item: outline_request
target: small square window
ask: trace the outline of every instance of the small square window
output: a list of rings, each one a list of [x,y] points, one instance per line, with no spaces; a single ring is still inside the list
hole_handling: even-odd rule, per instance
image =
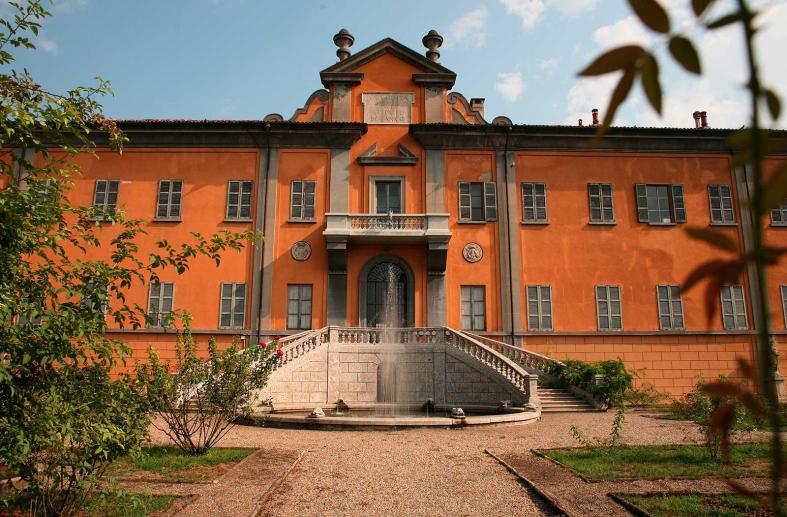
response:
[[[735,224],[735,218],[731,188],[729,185],[708,185],[708,193],[711,218],[711,223],[716,224]]]
[[[635,188],[636,194],[638,221],[654,225],[682,223],[686,223],[686,215],[683,186],[679,184],[669,185],[637,184]]]
[[[771,210],[770,209],[771,223],[774,226],[787,226],[787,201],[778,207]]]
[[[154,283],[150,284],[149,299],[147,315],[149,327],[164,327],[172,325],[172,317],[174,297],[174,283],[170,282],[164,282],[160,283]]]
[[[620,286],[602,285],[595,288],[596,292],[598,327],[599,331],[615,331],[622,330],[622,310],[620,292]]]
[[[551,287],[547,285],[528,285],[526,288],[528,323],[528,330],[552,330],[553,326],[552,321],[552,306]]]
[[[298,284],[288,284],[287,329],[312,329],[312,285]]]
[[[721,287],[721,302],[723,323],[725,330],[746,330],[748,327],[743,289],[742,285],[730,285]]]
[[[291,183],[290,216],[290,221],[310,222],[315,221],[315,203],[316,181],[306,181],[298,180]]]
[[[591,223],[603,224],[608,223],[610,224],[615,222],[612,190],[612,185],[604,183],[588,183],[589,209],[589,219]]]
[[[160,220],[181,220],[181,207],[183,188],[183,180],[160,180],[157,201],[156,215],[155,219]]]
[[[245,323],[246,303],[246,283],[222,283],[220,295],[220,320],[219,324],[220,328],[243,328]]]
[[[120,180],[96,180],[95,184],[93,201],[94,219],[98,220],[102,220],[109,216],[114,215],[116,211],[117,205],[119,185]]]
[[[547,211],[546,188],[544,183],[522,183],[522,219],[523,223],[548,223]]]
[[[462,329],[467,330],[486,330],[485,313],[485,286],[461,286],[461,315]]]
[[[683,330],[685,326],[681,293],[679,285],[657,285],[657,298],[660,328],[663,330]]]
[[[459,220],[467,222],[476,222],[493,221],[497,219],[496,185],[492,182],[459,182]]]

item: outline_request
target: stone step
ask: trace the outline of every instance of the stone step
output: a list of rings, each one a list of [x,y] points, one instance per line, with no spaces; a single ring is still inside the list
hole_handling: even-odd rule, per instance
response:
[[[591,406],[587,408],[554,408],[542,407],[541,414],[554,413],[576,413],[599,412],[604,412],[604,410],[596,409]]]

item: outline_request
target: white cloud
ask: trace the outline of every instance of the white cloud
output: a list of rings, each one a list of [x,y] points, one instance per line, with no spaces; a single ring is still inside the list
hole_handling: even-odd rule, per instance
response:
[[[446,40],[445,47],[450,47],[460,43],[465,46],[480,47],[484,46],[486,39],[486,33],[488,14],[488,10],[486,6],[481,7],[469,12],[451,22]]]
[[[521,72],[506,72],[498,74],[498,80],[494,87],[503,97],[508,102],[515,102],[520,96],[524,90],[525,87]]]
[[[548,58],[539,60],[538,64],[538,68],[542,71],[548,74],[552,72],[557,69],[559,62],[558,58],[552,57]]]
[[[507,12],[520,17],[524,28],[529,29],[533,27],[538,22],[542,15],[545,8],[544,0],[501,0],[502,4],[506,7]]]
[[[54,0],[53,5],[54,9],[65,12],[71,12],[82,9],[87,6],[89,0]]]
[[[533,28],[540,20],[547,9],[554,9],[568,16],[575,16],[594,9],[600,0],[500,0],[505,7],[508,13],[513,14],[520,17],[524,28],[529,29]]]
[[[41,38],[36,41],[36,47],[49,54],[56,55],[58,51],[58,46],[56,42],[52,40],[45,38]]]
[[[593,33],[593,39],[601,49],[610,49],[613,47],[631,43],[638,44],[647,45],[651,42],[651,37],[638,19],[633,15],[622,19],[610,25],[599,27]]]

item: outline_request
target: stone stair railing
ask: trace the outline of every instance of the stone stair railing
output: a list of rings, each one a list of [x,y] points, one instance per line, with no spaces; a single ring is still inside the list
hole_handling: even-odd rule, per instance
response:
[[[537,404],[537,375],[531,375],[520,365],[499,351],[483,343],[474,336],[446,327],[444,327],[444,337],[446,346],[451,346],[469,355],[478,361],[497,372],[502,376],[523,395],[524,400],[528,403]]]
[[[553,378],[564,365],[562,362],[531,351],[483,336],[466,332],[461,333],[470,336],[512,360],[526,369],[547,379]]]
[[[329,327],[330,341],[339,344],[379,344],[383,343],[390,344],[433,344],[441,342],[443,329],[436,327],[398,328],[365,328]]]
[[[278,344],[283,352],[282,359],[276,363],[274,369],[279,369],[315,349],[328,342],[329,338],[328,327],[324,327],[320,329],[312,330],[284,337],[278,340]]]

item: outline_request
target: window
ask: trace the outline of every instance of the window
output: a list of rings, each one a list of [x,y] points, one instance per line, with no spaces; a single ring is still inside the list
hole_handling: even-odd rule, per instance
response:
[[[657,298],[660,328],[663,330],[684,330],[684,321],[682,301],[679,285],[657,285]]]
[[[221,290],[220,313],[220,320],[219,324],[220,328],[243,328],[245,320],[246,304],[246,283],[221,283]]]
[[[740,285],[732,285],[728,286],[722,286],[721,291],[722,317],[725,330],[746,330],[748,327],[746,315],[745,302],[743,294],[743,287]]]
[[[310,329],[312,321],[312,285],[288,284],[287,329]]]
[[[614,213],[612,191],[612,184],[590,183],[588,187],[590,222],[596,224],[615,223]]]
[[[378,214],[385,214],[389,213],[398,214],[402,213],[401,192],[402,182],[397,180],[389,181],[375,181],[375,212]]]
[[[85,297],[81,300],[82,307],[92,312],[98,312],[100,309],[100,314],[106,314],[108,310],[108,305],[109,289],[105,286],[102,293],[95,282],[89,281],[86,285]]]
[[[251,208],[252,190],[253,182],[249,180],[240,181],[238,180],[232,180],[228,182],[228,190],[226,220],[249,220],[251,217]]]
[[[529,330],[552,330],[552,310],[551,287],[547,285],[530,285],[526,287],[528,319],[528,326]]]
[[[17,324],[22,325],[40,325],[43,320],[42,314],[44,310],[43,304],[36,300],[34,296],[26,292],[21,292],[20,299],[28,303],[22,305],[24,306],[28,304],[27,311],[18,313],[17,320]]]
[[[485,286],[461,286],[461,317],[462,329],[467,330],[485,330]]]
[[[172,317],[174,294],[174,283],[170,282],[162,283],[151,283],[149,293],[148,314],[148,326],[153,327],[162,327],[170,325],[172,321]]]
[[[780,288],[782,305],[785,324],[785,328],[787,328],[787,285],[781,285]]]
[[[93,203],[94,213],[96,219],[103,219],[105,215],[114,215],[116,210],[119,185],[119,180],[96,180],[95,185]]]
[[[683,185],[664,185],[636,184],[636,192],[638,221],[653,224],[670,224],[686,222],[686,214],[683,189]]]
[[[522,219],[523,223],[547,223],[546,192],[546,188],[544,183],[522,183],[522,208],[523,206]]]
[[[775,226],[787,226],[787,201],[778,207],[770,211],[771,217],[771,224]]]
[[[598,325],[598,329],[602,331],[617,330],[622,330],[622,316],[620,290],[619,286],[596,286],[596,294]]]
[[[183,185],[183,180],[160,180],[159,185],[156,214],[155,219],[164,220],[181,220],[181,205]]]
[[[302,181],[298,180],[291,183],[291,194],[290,221],[315,221],[315,201],[316,181]]]
[[[494,182],[459,182],[459,220],[476,222],[493,221],[497,219],[496,186]]]
[[[735,224],[735,219],[730,185],[708,185],[708,191],[711,219],[711,223],[716,224]]]

